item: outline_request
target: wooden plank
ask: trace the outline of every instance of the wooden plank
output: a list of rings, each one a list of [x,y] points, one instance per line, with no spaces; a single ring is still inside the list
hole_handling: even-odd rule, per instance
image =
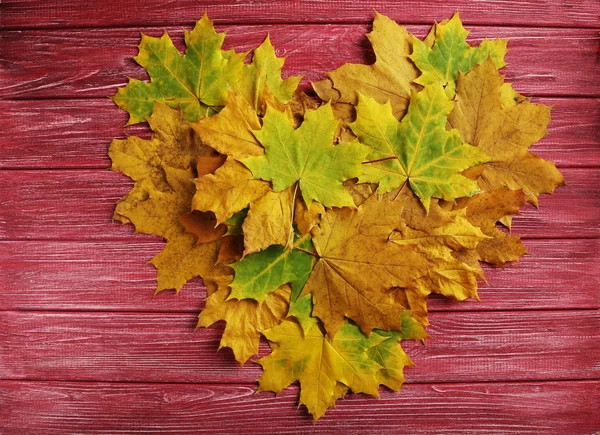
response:
[[[427,24],[450,17],[456,10],[460,11],[462,19],[469,24],[495,24],[499,25],[599,27],[600,6],[593,0],[567,0],[558,2],[538,1],[516,1],[506,2],[498,0],[487,1],[484,5],[466,0],[459,0],[449,3],[441,0],[397,2],[393,0],[370,0],[362,3],[349,0],[297,0],[293,2],[282,0],[245,0],[233,2],[225,0],[205,0],[199,6],[197,1],[184,0],[169,4],[167,10],[160,0],[133,0],[126,3],[115,0],[104,0],[91,3],[82,3],[76,0],[50,1],[36,0],[25,2],[17,0],[4,0],[2,4],[3,12],[0,23],[7,28],[37,28],[151,25],[190,25],[205,9],[216,22],[237,23],[252,23],[267,22],[276,23],[331,22],[368,22],[373,18],[373,8],[402,22]]]
[[[4,310],[130,311],[192,312],[196,313],[204,306],[205,290],[200,279],[196,279],[187,284],[180,293],[165,292],[153,297],[156,281],[156,270],[146,262],[162,249],[164,243],[139,236],[136,242],[82,242],[28,241],[0,242],[0,283],[0,299]],[[600,239],[568,239],[559,241],[547,239],[543,240],[526,240],[525,244],[531,255],[522,258],[520,264],[508,264],[504,269],[486,267],[487,283],[480,283],[480,302],[472,300],[460,302],[439,298],[429,299],[430,311],[449,310],[512,310],[600,308]]]
[[[133,135],[147,136],[147,130],[143,124],[124,128],[128,114],[119,110],[109,99],[81,99],[59,100],[0,100],[0,118],[4,120],[0,125],[0,168],[110,168],[110,162],[106,154],[107,148],[112,138]],[[570,166],[583,167],[600,165],[600,99],[590,98],[535,98],[536,102],[554,106],[548,136],[532,146],[531,151],[543,158],[553,161],[560,167]]]
[[[3,67],[0,71],[0,98],[47,98],[102,97],[114,94],[117,86],[125,85],[129,76],[145,80],[145,71],[131,59],[137,54],[140,31],[155,36],[160,36],[164,29],[148,28],[119,28],[115,29],[81,29],[46,31],[9,31],[3,33]],[[513,82],[516,89],[526,95],[551,96],[600,96],[600,65],[596,60],[596,51],[600,41],[600,36],[597,31],[590,29],[525,28],[499,27],[473,27],[471,34],[471,42],[477,42],[486,36],[510,39],[507,60],[509,64],[504,70],[508,81]],[[347,62],[370,63],[374,61],[372,51],[364,35],[369,27],[364,25],[309,25],[290,26],[270,25],[226,26],[218,29],[228,31],[226,47],[234,46],[240,51],[247,51],[259,45],[268,32],[279,56],[288,55],[284,75],[304,75],[303,88],[309,88],[309,82],[323,78],[326,72]],[[168,28],[178,47],[182,48],[182,28]],[[422,38],[428,30],[429,26],[410,26],[409,29]]]
[[[101,381],[211,383],[252,382],[257,379],[261,371],[258,365],[250,362],[241,369],[228,348],[217,353],[223,324],[195,330],[196,315],[192,313],[72,313],[3,311],[0,315],[0,379]],[[416,365],[405,370],[408,382],[470,382],[595,379],[600,378],[600,312],[592,310],[563,310],[528,312],[440,312],[431,314],[428,331],[431,336],[423,345],[417,342],[405,342],[403,346]],[[268,346],[262,342],[260,355],[268,354]]]
[[[120,239],[123,243],[127,241],[138,242],[145,236],[127,237],[132,234],[132,226],[112,222],[112,214],[116,201],[130,189],[131,183],[124,175],[106,170],[61,170],[44,172],[32,170],[0,170],[0,196],[3,200],[3,206],[0,210],[0,239],[7,240],[34,239],[61,240]],[[522,214],[514,218],[513,231],[521,236],[533,238],[576,238],[599,237],[600,227],[598,223],[600,187],[600,171],[594,168],[564,168],[562,172],[569,186],[561,188],[552,196],[543,196],[540,201],[541,210],[537,210],[530,206],[524,207]]]
[[[49,434],[78,433],[205,433],[284,434],[311,433],[317,434],[342,433],[425,434],[552,434],[588,435],[600,429],[599,405],[600,381],[480,384],[441,384],[407,385],[398,393],[382,391],[380,399],[358,395],[341,400],[316,425],[304,409],[297,407],[298,388],[293,386],[276,397],[271,393],[256,394],[254,384],[218,385],[31,382],[0,381],[0,402],[8,406],[0,406],[0,420],[4,422],[3,434],[39,433]]]

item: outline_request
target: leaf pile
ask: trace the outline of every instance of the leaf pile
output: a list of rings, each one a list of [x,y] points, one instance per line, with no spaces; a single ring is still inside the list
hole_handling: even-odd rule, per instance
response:
[[[427,295],[439,294],[459,300],[477,297],[477,279],[484,279],[480,262],[501,266],[527,253],[518,236],[499,229],[498,223],[510,227],[511,219],[527,201],[537,206],[538,195],[551,192],[564,181],[554,165],[530,153],[527,148],[546,134],[550,109],[518,94],[497,70],[505,65],[506,40],[485,40],[473,48],[458,16],[435,25],[423,41],[385,16],[376,14],[369,38],[377,59],[373,65],[345,64],[312,86],[320,99],[309,97],[297,88],[301,77],[281,78],[284,59],[278,58],[268,37],[251,55],[222,49],[224,34],[217,33],[205,15],[191,32],[185,32],[186,52],[181,55],[166,33],[159,39],[143,35],[136,61],[148,71],[150,82],[132,80],[113,97],[116,104],[130,114],[129,124],[147,121],[153,133],[149,141],[135,136],[111,142],[109,153],[115,170],[124,173],[135,182],[131,191],[117,203],[114,219],[133,224],[137,231],[166,238],[166,247],[151,261],[157,270],[157,292],[168,289],[180,290],[189,279],[201,276],[209,294],[197,325],[206,327],[224,319],[226,323],[220,347],[230,347],[241,365],[258,352],[261,335],[268,339],[272,352],[258,361],[264,367],[258,389],[278,392],[297,380],[301,385],[300,401],[316,419],[349,391],[377,396],[380,384],[397,391],[404,381],[403,367],[413,364],[400,346],[400,340],[427,338]]]

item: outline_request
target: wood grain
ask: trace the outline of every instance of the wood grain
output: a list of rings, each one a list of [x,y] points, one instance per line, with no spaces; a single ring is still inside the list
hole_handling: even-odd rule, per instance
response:
[[[165,244],[139,235],[136,242],[110,241],[99,242],[31,241],[0,242],[0,282],[4,283],[0,288],[1,310],[30,310],[188,312],[196,313],[204,306],[205,290],[200,279],[195,279],[187,284],[180,293],[166,292],[153,296],[156,285],[156,271],[147,261],[159,252]],[[519,264],[507,264],[504,269],[486,267],[487,283],[480,283],[480,302],[472,300],[457,302],[442,298],[430,298],[429,310],[511,310],[600,308],[600,239],[548,240],[526,240],[525,245],[531,255],[522,258]]]
[[[406,385],[400,394],[382,391],[380,400],[360,395],[342,400],[315,425],[304,409],[296,407],[298,388],[293,386],[276,397],[271,393],[255,394],[254,384],[221,385],[193,384],[130,384],[0,381],[0,420],[5,422],[4,434],[36,433],[61,434],[68,428],[69,432],[92,434],[133,432],[140,433],[229,433],[262,434],[266,432],[284,434],[310,433],[323,434],[331,433],[358,434],[362,433],[409,434],[501,434],[590,435],[600,426],[599,413],[600,381],[565,382],[442,384]]]
[[[108,145],[113,137],[124,137],[128,135],[148,136],[147,128],[142,124],[124,128],[128,114],[119,110],[109,99],[81,99],[51,100],[0,100],[0,118],[4,120],[0,125],[0,168],[72,168],[107,168],[111,166],[107,154]],[[535,102],[553,106],[552,117],[547,136],[531,147],[531,151],[543,158],[554,162],[559,166],[587,167],[600,165],[600,98],[536,98]]]
[[[7,31],[2,34],[3,59],[0,71],[0,98],[41,98],[104,97],[115,93],[116,87],[126,84],[128,76],[146,80],[145,71],[133,61],[140,39],[139,31],[159,37],[164,29],[148,28],[82,29],[47,31]],[[516,90],[530,96],[600,96],[600,66],[594,53],[600,43],[600,34],[592,29],[522,28],[500,27],[473,27],[470,42],[477,42],[486,36],[510,39],[507,60],[509,64],[504,70],[507,80],[513,83]],[[235,46],[238,51],[246,51],[258,46],[269,32],[278,56],[287,56],[284,75],[305,75],[302,88],[307,89],[310,81],[322,79],[326,72],[334,69],[347,62],[372,63],[375,58],[364,34],[369,30],[365,25],[333,25],[298,25],[292,26],[270,25],[226,26],[218,29],[227,31],[226,47]],[[181,28],[167,28],[179,48],[183,46]],[[421,38],[427,33],[429,26],[410,26],[409,29]]]
[[[255,381],[261,373],[260,366],[251,362],[241,369],[228,348],[217,353],[223,325],[195,330],[196,315],[192,313],[58,313],[5,311],[0,314],[0,379],[162,382],[230,383]],[[407,342],[402,345],[417,365],[406,369],[407,380],[412,383],[437,382],[489,382],[494,381],[599,379],[600,372],[600,312],[591,310],[564,310],[560,311],[538,311],[534,317],[526,312],[431,313],[428,331],[431,337],[423,345],[417,342]],[[260,355],[268,354],[268,346],[262,342]]]
[[[44,172],[33,170],[0,171],[0,194],[4,205],[0,210],[0,239],[7,240],[34,239],[59,240],[120,239],[122,243],[140,241],[143,236],[127,237],[132,235],[132,226],[112,222],[112,214],[116,201],[130,190],[131,182],[124,175],[106,170],[60,170]],[[594,168],[564,168],[562,172],[568,184],[552,196],[545,196],[540,199],[540,211],[526,205],[519,216],[514,218],[513,233],[526,237],[535,238],[576,238],[600,236],[600,226],[597,218],[600,211],[598,200],[600,193],[600,172]]]
[[[460,0],[449,3],[441,0],[419,1],[369,0],[362,2],[347,0],[243,0],[234,2],[226,0],[205,0],[200,3],[192,0],[182,0],[168,4],[168,9],[160,0],[131,0],[125,3],[117,0],[104,0],[91,3],[82,3],[76,0],[65,0],[58,2],[49,2],[42,0],[4,0],[0,24],[8,28],[47,28],[148,25],[189,25],[205,11],[217,22],[238,23],[256,23],[265,22],[288,23],[315,22],[369,22],[373,16],[373,8],[400,21],[412,23],[429,23],[447,18],[458,10],[464,22],[471,24],[488,24],[534,26],[550,25],[555,26],[600,27],[600,6],[593,0],[533,1],[516,1],[508,2],[494,0],[483,3]]]

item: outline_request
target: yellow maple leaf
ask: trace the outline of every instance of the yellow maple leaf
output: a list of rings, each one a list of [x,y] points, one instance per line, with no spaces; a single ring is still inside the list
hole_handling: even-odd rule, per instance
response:
[[[489,237],[484,240],[477,246],[476,251],[481,260],[502,267],[507,261],[517,261],[523,255],[528,253],[520,241],[520,237],[506,233],[497,228],[496,223],[502,219],[517,214],[520,208],[527,200],[527,195],[521,190],[511,190],[502,188],[491,192],[482,193],[469,198],[462,198],[457,201],[457,207],[465,209],[467,219],[474,225],[480,227],[482,232]]]
[[[270,186],[268,182],[254,179],[252,172],[241,163],[234,159],[228,158],[225,163],[212,174],[208,174],[195,180],[197,194],[192,199],[192,209],[203,211],[213,211],[218,222],[224,222],[237,212],[247,207],[253,201],[260,198],[270,191]]]
[[[154,111],[148,122],[153,131],[152,139],[146,140],[132,136],[125,140],[113,140],[109,149],[109,155],[113,162],[112,169],[123,172],[135,181],[133,189],[117,203],[114,218],[124,223],[134,223],[137,232],[159,235],[167,239],[167,244],[161,252],[150,261],[157,269],[157,292],[167,289],[179,290],[187,281],[196,276],[200,276],[212,269],[217,257],[218,243],[214,237],[210,242],[196,246],[197,240],[193,234],[185,232],[185,228],[180,221],[180,217],[190,211],[194,189],[194,166],[198,154],[207,155],[213,152],[201,144],[199,139],[185,119],[181,112],[156,102]]]
[[[404,26],[400,26],[394,21],[385,16],[375,12],[375,18],[373,22],[373,30],[367,36],[372,46],[376,56],[376,61],[373,65],[347,64],[327,74],[328,78],[312,85],[321,99],[335,103],[344,103],[356,105],[358,101],[358,92],[371,97],[381,104],[390,102],[394,116],[398,119],[402,118],[410,101],[412,91],[418,89],[412,84],[418,75],[418,71],[409,57],[412,51],[411,36]]]
[[[301,294],[311,293],[314,305],[313,314],[322,320],[329,335],[334,336],[346,317],[355,321],[366,334],[374,328],[389,330],[399,328],[399,315],[404,308],[396,302],[393,293],[389,291],[392,287],[410,287],[418,276],[424,275],[427,264],[420,255],[413,253],[413,246],[400,246],[389,241],[388,237],[400,224],[403,205],[402,201],[377,201],[376,196],[372,196],[356,210],[345,208],[326,210],[319,227],[314,227],[311,233],[318,258],[311,275]]]
[[[220,286],[217,291],[208,296],[205,307],[199,315],[198,327],[207,327],[220,320],[224,320],[226,324],[220,343],[219,349],[223,347],[228,347],[232,349],[236,360],[242,365],[252,356],[258,353],[261,331],[271,328],[279,324],[287,315],[291,290],[288,284],[282,286],[277,290],[268,294],[262,303],[251,299],[228,299],[230,292],[230,288],[226,286]]]
[[[483,150],[492,160],[468,171],[466,175],[476,179],[481,189],[489,192],[504,187],[514,190],[523,189],[533,204],[537,206],[537,197],[542,193],[552,193],[556,187],[564,184],[564,179],[553,163],[544,160],[530,153],[528,149],[532,144],[546,135],[546,127],[550,119],[550,108],[543,105],[530,103],[527,99],[516,104],[503,107],[502,91],[503,79],[493,62],[488,59],[467,74],[460,74],[458,79],[457,100],[455,107],[448,118],[449,124],[460,131],[465,141]]]

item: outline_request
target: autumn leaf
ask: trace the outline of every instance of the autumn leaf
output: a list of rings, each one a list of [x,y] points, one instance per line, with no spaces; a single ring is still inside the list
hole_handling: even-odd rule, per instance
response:
[[[485,38],[476,49],[465,42],[469,32],[465,30],[457,12],[448,22],[437,24],[434,29],[435,35],[433,47],[415,37],[412,38],[413,53],[409,56],[421,72],[420,76],[413,81],[421,85],[442,84],[449,99],[454,96],[456,89],[456,82],[459,72],[467,73],[476,65],[490,57],[496,66],[500,68],[506,65],[505,58],[507,41],[498,39],[492,41]]]
[[[358,143],[345,143],[334,146],[333,141],[338,122],[334,120],[330,105],[326,104],[318,109],[306,112],[303,123],[295,130],[287,114],[268,107],[263,122],[263,128],[253,133],[265,149],[265,156],[247,158],[241,161],[252,171],[254,178],[272,181],[274,191],[278,192],[297,184],[305,202],[309,206],[314,199],[327,207],[353,206],[352,200],[343,187],[342,181],[360,175],[362,168],[361,163],[368,152],[368,148]]]
[[[466,210],[461,210],[456,213],[452,222],[438,227],[432,227],[425,231],[404,227],[390,235],[390,239],[393,243],[403,246],[414,246],[417,253],[421,254],[429,264],[428,272],[420,277],[418,281],[414,286],[412,303],[418,306],[420,301],[414,299],[415,295],[425,296],[431,293],[439,294],[459,300],[463,300],[467,298],[477,298],[477,278],[483,278],[483,273],[479,265],[473,266],[456,259],[452,253],[463,250],[473,250],[488,237],[477,227],[471,224],[466,217]],[[418,308],[418,312],[424,311]]]
[[[291,99],[302,77],[300,76],[290,77],[284,80],[281,79],[281,72],[285,59],[276,57],[274,48],[271,43],[269,35],[265,40],[259,47],[254,50],[252,63],[248,65],[244,65],[240,79],[234,83],[234,88],[237,94],[243,97],[254,111],[260,114],[265,113],[260,109],[263,105],[263,98],[266,86],[269,92],[282,103],[288,103]]]
[[[293,245],[293,225],[294,191],[292,187],[278,192],[270,191],[250,204],[249,210],[242,227],[245,240],[245,248],[244,255],[246,255],[266,249],[272,245],[282,245],[286,247]]]
[[[291,290],[289,285],[284,285],[267,295],[263,302],[248,299],[238,300],[229,298],[230,289],[226,286],[221,287],[207,298],[205,307],[199,315],[198,327],[207,327],[220,320],[224,320],[226,324],[220,343],[219,349],[226,347],[232,348],[236,360],[242,365],[252,356],[258,353],[259,344],[262,331],[273,327],[282,322],[287,315]]]
[[[173,289],[179,291],[187,281],[199,276],[203,277],[210,274],[217,260],[219,248],[219,243],[215,241],[208,243],[197,244],[195,236],[191,234],[182,232],[178,232],[170,236],[163,250],[149,262],[157,268],[157,286],[156,293],[166,290]]]
[[[262,302],[268,294],[286,283],[290,283],[294,290],[302,288],[311,271],[313,259],[312,250],[312,243],[309,236],[303,236],[295,241],[293,249],[288,249],[279,245],[274,245],[262,251],[251,254],[231,266],[235,271],[235,277],[231,285],[231,291],[230,298],[243,299],[250,298]]]
[[[119,89],[112,99],[121,108],[130,113],[129,124],[143,122],[152,112],[155,102],[161,102],[175,108],[180,107],[188,121],[193,122],[204,116],[209,116],[215,113],[225,104],[227,96],[227,86],[236,82],[240,79],[243,63],[246,53],[237,54],[232,50],[222,52],[221,48],[225,35],[216,33],[212,23],[205,14],[192,31],[185,31],[186,52],[183,56],[173,44],[166,31],[159,39],[142,34],[142,40],[139,46],[139,52],[135,59],[140,65],[146,69],[150,78],[150,83],[131,78],[127,86]]]
[[[108,154],[112,161],[112,169],[123,173],[131,178],[135,183],[131,191],[117,203],[114,218],[124,223],[134,223],[136,231],[168,237],[172,231],[182,230],[178,220],[181,215],[188,212],[194,190],[193,180],[194,176],[193,163],[201,147],[201,142],[179,111],[172,109],[157,102],[154,113],[148,120],[150,127],[153,131],[152,139],[147,140],[132,136],[124,140],[114,139],[110,144]]]
[[[313,87],[322,100],[355,105],[358,103],[358,93],[371,97],[382,104],[389,101],[394,115],[398,119],[402,118],[410,101],[412,91],[417,89],[413,83],[419,73],[410,59],[412,48],[411,36],[404,26],[400,26],[388,17],[375,12],[375,18],[373,24],[373,31],[366,35],[372,46],[376,56],[376,62],[372,65],[346,64],[331,72],[327,73],[328,78],[322,81],[313,83]]]
[[[378,386],[383,384],[397,390],[404,381],[402,370],[404,366],[413,364],[400,347],[399,341],[403,339],[422,339],[428,336],[420,324],[412,319],[409,312],[403,312],[401,316],[402,332],[386,332],[375,329],[368,337],[355,325],[346,320],[333,339],[324,334],[317,325],[305,332],[298,322],[287,320],[263,333],[271,343],[272,353],[257,361],[263,366],[263,373],[259,380],[259,391],[273,391],[278,393],[297,379],[300,383],[300,404],[306,406],[315,420],[319,419],[329,407],[333,406],[341,393],[345,394],[344,386],[351,389],[355,394],[364,393],[379,397]]]
[[[253,134],[253,130],[261,129],[260,120],[256,112],[242,96],[233,92],[229,92],[226,105],[218,114],[205,118],[191,125],[202,139],[203,143],[213,148],[221,154],[240,160],[249,156],[260,156],[264,154],[264,150]]]
[[[411,360],[401,347],[400,341],[406,339],[423,340],[429,336],[422,325],[414,319],[410,311],[403,311],[401,314],[401,331],[389,331],[375,330],[370,334],[384,338],[384,340],[377,339],[375,344],[367,350],[367,356],[382,367],[377,374],[378,383],[386,386],[394,391],[399,391],[401,386],[406,381],[403,372],[404,367],[414,365]]]
[[[278,393],[297,379],[300,383],[300,404],[305,405],[316,420],[320,418],[330,406],[334,405],[336,398],[336,385],[340,382],[351,388],[354,393],[366,393],[378,397],[378,382],[377,375],[382,366],[373,360],[366,354],[366,350],[385,338],[375,334],[368,338],[355,326],[349,323],[344,324],[333,339],[326,338],[317,325],[305,333],[299,323],[287,320],[275,327],[264,332],[266,339],[277,344],[270,354],[258,361],[263,366],[263,373],[259,379],[259,391],[273,391]]]
[[[356,210],[346,208],[326,210],[319,227],[315,227],[311,233],[318,258],[311,275],[303,290],[302,295],[311,293],[314,305],[313,314],[321,319],[329,336],[334,336],[343,323],[345,317],[352,318],[366,334],[375,328],[388,330],[400,328],[399,317],[404,308],[394,300],[394,295],[389,290],[393,287],[409,287],[417,277],[425,273],[426,263],[421,257],[413,252],[412,246],[400,246],[389,241],[388,237],[401,221],[403,202],[379,201],[373,196]]]
[[[244,165],[233,159],[229,158],[225,163],[212,174],[205,175],[194,180],[197,192],[194,196],[191,205],[194,210],[214,212],[217,222],[223,223],[234,214],[248,207],[251,202],[263,196],[271,190],[268,182],[254,179],[252,174]]]
[[[461,198],[457,203],[457,208],[464,208],[467,218],[472,224],[481,228],[482,232],[489,237],[480,242],[476,248],[476,252],[481,260],[502,267],[507,261],[518,261],[519,258],[527,253],[518,236],[506,233],[498,229],[496,224],[503,218],[517,214],[520,208],[527,200],[527,195],[521,190],[511,190],[503,188],[491,192],[481,193],[470,198]]]
[[[484,151],[492,159],[478,168],[473,168],[469,175],[476,179],[482,190],[489,192],[505,187],[512,190],[523,189],[533,204],[537,206],[537,197],[542,193],[552,193],[556,187],[564,184],[564,180],[554,164],[532,154],[527,150],[531,145],[546,135],[546,127],[550,119],[550,107],[538,104],[533,104],[526,100],[508,107],[503,107],[501,93],[503,78],[490,60],[474,68],[470,73],[459,77],[456,105],[449,117],[449,123],[460,131],[463,139]]]
[[[453,103],[446,98],[441,85],[429,85],[422,92],[414,93],[406,116],[399,122],[393,117],[390,104],[380,104],[368,97],[360,96],[357,108],[357,121],[349,125],[361,142],[372,148],[364,165],[364,175],[359,178],[359,182],[379,183],[378,192],[385,193],[407,183],[420,199],[427,210],[432,197],[450,200],[464,196],[469,196],[478,191],[476,183],[462,176],[460,172],[474,165],[488,160],[487,156],[477,148],[463,143],[458,130],[446,130],[447,117],[453,107]]]
[[[134,188],[117,203],[114,218],[124,223],[134,223],[137,232],[159,235],[167,239],[167,244],[161,253],[150,261],[157,269],[157,292],[167,289],[179,290],[187,281],[210,270],[216,261],[218,249],[216,238],[212,235],[198,235],[211,243],[196,246],[198,237],[185,232],[185,228],[180,222],[180,217],[190,211],[194,187],[193,179],[194,175],[193,166],[198,154],[209,153],[180,112],[157,102],[154,112],[148,121],[153,133],[151,140],[146,140],[133,136],[125,140],[113,140],[109,149],[109,155],[113,162],[112,169],[124,173],[135,181]]]

